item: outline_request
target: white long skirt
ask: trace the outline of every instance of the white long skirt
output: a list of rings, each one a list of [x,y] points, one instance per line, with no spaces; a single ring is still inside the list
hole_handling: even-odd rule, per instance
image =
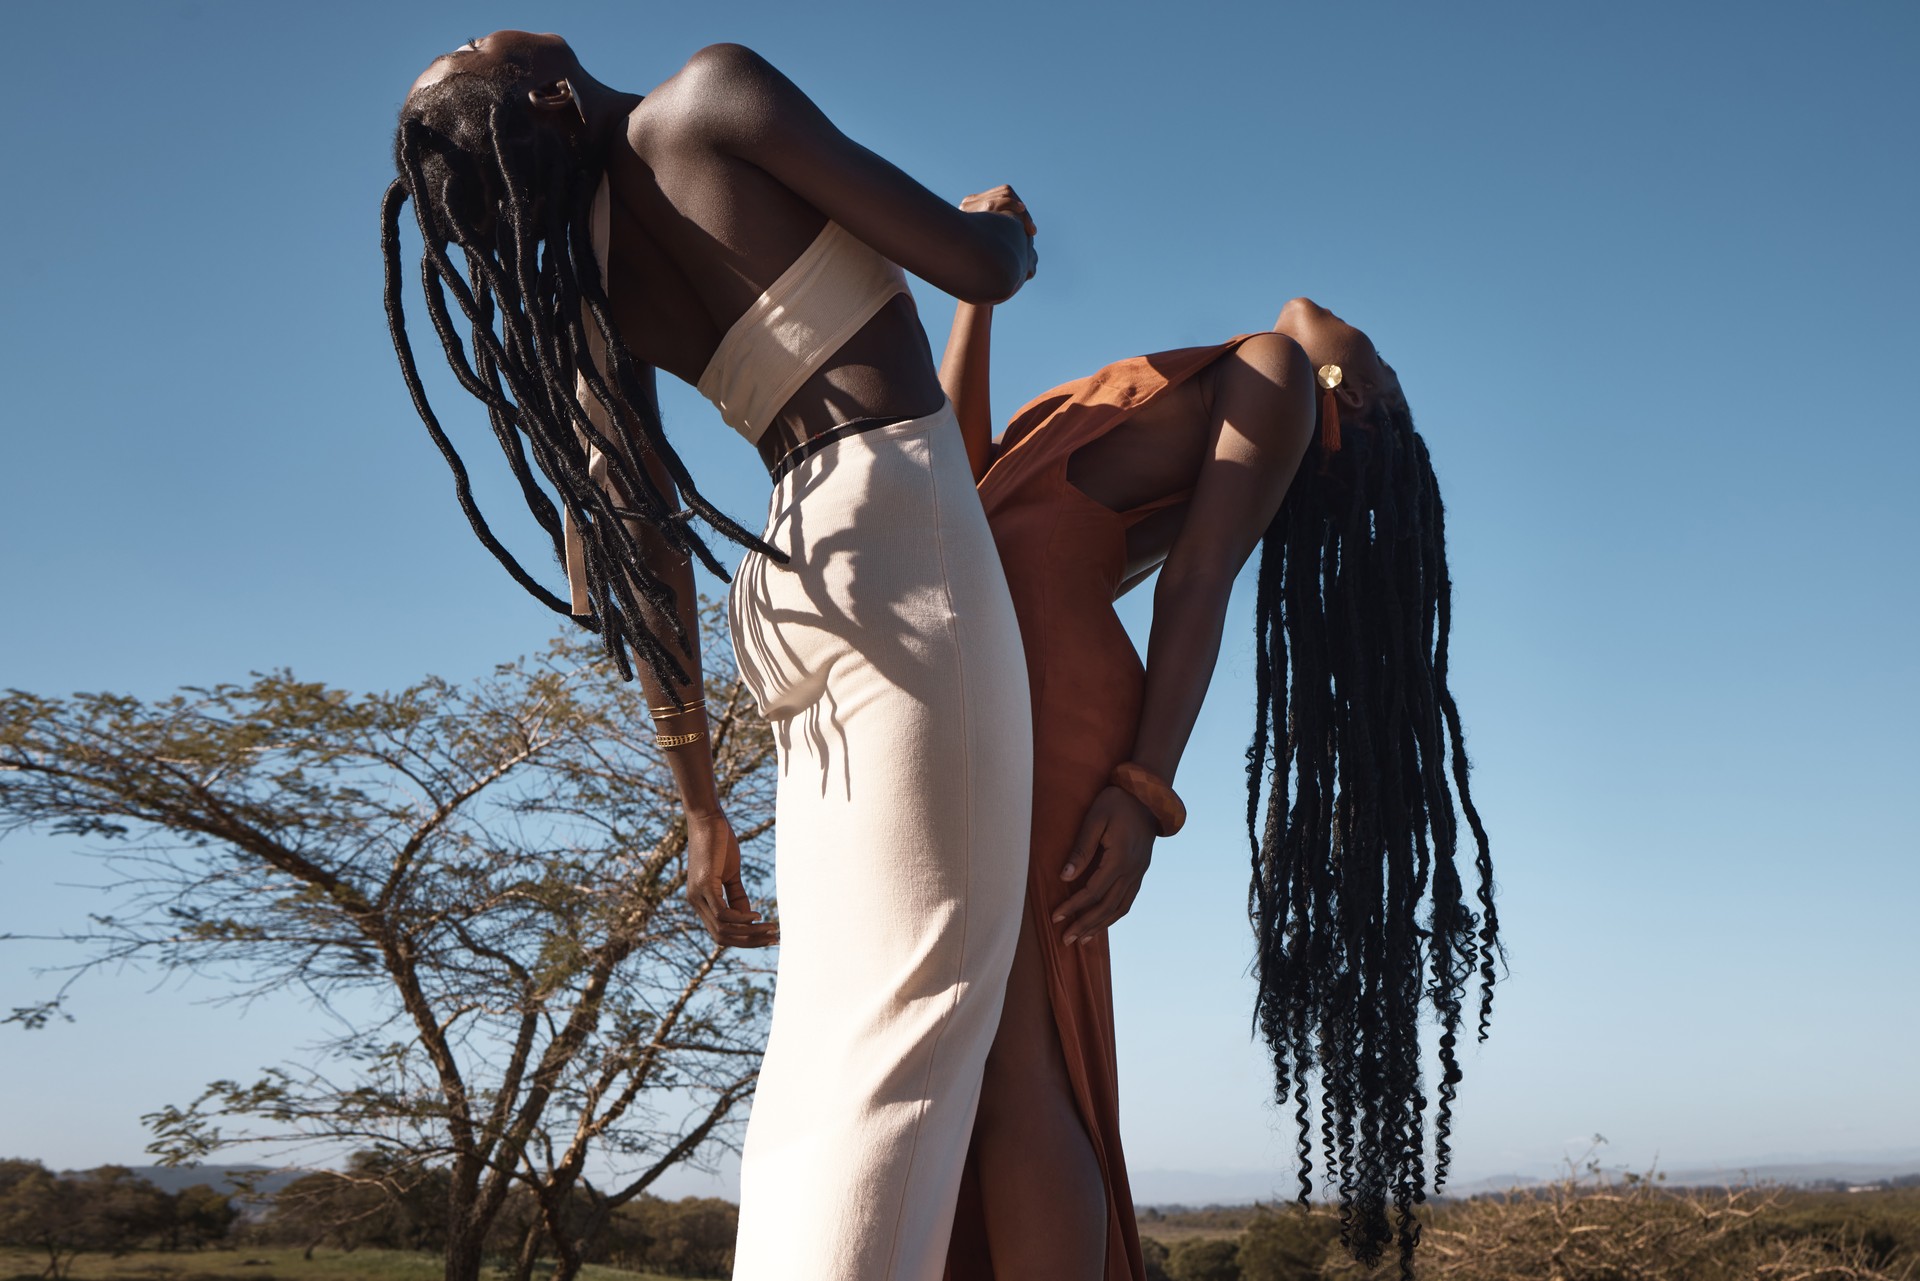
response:
[[[1015,615],[950,407],[931,416],[840,438],[805,460],[776,485],[764,540],[791,555],[786,566],[750,553],[736,577],[730,605],[736,660],[780,744],[775,866],[782,939],[771,1033],[745,1139],[734,1281],[938,1281],[943,1272],[957,1191],[1018,933],[1030,828],[1032,735],[1025,661]]]

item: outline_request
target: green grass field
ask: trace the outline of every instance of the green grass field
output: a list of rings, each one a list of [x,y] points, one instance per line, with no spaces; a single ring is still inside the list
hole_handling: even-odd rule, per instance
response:
[[[441,1260],[433,1254],[376,1250],[343,1251],[319,1249],[309,1261],[300,1249],[258,1248],[174,1253],[139,1252],[116,1258],[103,1255],[81,1255],[71,1273],[75,1281],[438,1281],[443,1274]],[[0,1281],[35,1281],[44,1275],[46,1257],[18,1249],[0,1248]],[[656,1275],[588,1265],[582,1273],[582,1281],[672,1281]]]

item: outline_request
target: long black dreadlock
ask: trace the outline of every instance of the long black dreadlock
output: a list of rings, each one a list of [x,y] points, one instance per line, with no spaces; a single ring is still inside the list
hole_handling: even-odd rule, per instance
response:
[[[669,622],[672,642],[684,652],[690,648],[670,584],[648,567],[630,521],[653,531],[680,555],[695,557],[723,579],[725,571],[686,519],[695,515],[734,542],[777,555],[704,499],[663,433],[654,403],[612,321],[592,244],[589,209],[601,174],[573,133],[540,125],[517,83],[527,69],[504,61],[485,71],[455,73],[411,95],[401,114],[394,146],[398,175],[382,201],[385,302],[393,344],[416,409],[452,471],[459,500],[476,535],[521,586],[556,612],[571,615],[570,605],[537,581],[496,538],[474,500],[466,467],[429,404],[407,335],[401,300],[400,210],[411,198],[424,245],[421,269],[428,314],[460,386],[485,404],[494,432],[532,513],[564,560],[562,509],[572,519],[584,548],[592,613],[575,620],[599,634],[623,678],[632,679],[627,648],[647,662],[663,682],[686,682],[681,664],[644,619],[642,601]],[[619,439],[633,444],[632,457],[595,428],[576,392],[576,373],[605,410]],[[636,458],[659,458],[688,507],[681,513]],[[589,444],[607,457],[609,485],[596,484],[589,474]],[[449,290],[471,330],[471,360],[446,304]],[[606,370],[595,367],[583,310],[606,346]],[[465,276],[451,262],[449,244],[464,252]],[[535,467],[559,497],[559,509],[536,478]]]
[[[1254,847],[1250,907],[1257,931],[1258,1026],[1274,1057],[1277,1101],[1293,1104],[1302,1202],[1311,1195],[1315,1147],[1307,1078],[1317,1075],[1319,1151],[1340,1199],[1343,1243],[1369,1263],[1397,1240],[1403,1276],[1420,1233],[1413,1207],[1428,1195],[1420,1024],[1429,1005],[1439,1022],[1439,1078],[1431,1184],[1438,1191],[1448,1172],[1453,1104],[1461,1074],[1457,1046],[1469,990],[1478,974],[1477,1036],[1486,1038],[1499,945],[1488,837],[1470,796],[1461,720],[1447,680],[1450,597],[1443,506],[1427,450],[1404,403],[1377,402],[1370,415],[1347,426],[1338,449],[1306,463],[1263,539],[1256,608],[1258,711],[1248,758],[1248,821]],[[1477,911],[1468,904],[1456,866],[1456,795],[1474,841]]]

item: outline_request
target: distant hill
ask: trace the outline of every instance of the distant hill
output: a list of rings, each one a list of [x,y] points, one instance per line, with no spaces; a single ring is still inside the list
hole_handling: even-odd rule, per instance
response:
[[[1666,1182],[1682,1186],[1725,1185],[1749,1183],[1772,1183],[1795,1187],[1832,1183],[1861,1185],[1893,1180],[1920,1174],[1920,1160],[1900,1161],[1818,1161],[1756,1164],[1750,1167],[1694,1168],[1673,1171]]]
[[[1920,1150],[1898,1150],[1852,1154],[1758,1157],[1751,1161],[1711,1165],[1691,1164],[1665,1170],[1665,1184],[1678,1187],[1731,1186],[1765,1183],[1793,1187],[1875,1184],[1920,1175]],[[1189,1171],[1142,1169],[1130,1173],[1136,1206],[1167,1209],[1215,1206],[1227,1207],[1290,1200],[1298,1193],[1292,1171]],[[1466,1197],[1540,1185],[1565,1175],[1564,1167],[1554,1169],[1544,1165],[1531,1172],[1511,1171],[1449,1182],[1445,1195]],[[1327,1195],[1316,1179],[1317,1196]]]
[[[128,1166],[133,1175],[147,1180],[165,1192],[174,1193],[196,1185],[206,1185],[226,1193],[235,1193],[249,1178],[254,1192],[266,1196],[272,1195],[309,1172],[298,1170],[278,1170],[267,1167],[235,1165],[203,1165],[191,1167],[156,1166]]]
[[[1833,1185],[1869,1185],[1920,1177],[1920,1159],[1853,1160],[1757,1162],[1752,1164],[1681,1168],[1663,1172],[1665,1185],[1679,1187],[1733,1187],[1764,1183],[1799,1188]],[[1516,1174],[1502,1174],[1448,1185],[1448,1196],[1471,1196],[1539,1185],[1551,1181],[1545,1177]]]

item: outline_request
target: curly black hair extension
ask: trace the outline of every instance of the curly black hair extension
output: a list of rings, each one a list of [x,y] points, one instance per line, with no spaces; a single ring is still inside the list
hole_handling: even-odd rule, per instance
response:
[[[1397,1243],[1404,1277],[1420,1232],[1413,1208],[1429,1194],[1420,1026],[1429,1007],[1440,1027],[1431,1186],[1438,1192],[1448,1173],[1453,1107],[1461,1074],[1457,1044],[1470,988],[1478,981],[1477,1035],[1485,1040],[1500,946],[1488,836],[1471,798],[1460,714],[1447,684],[1451,589],[1446,560],[1444,509],[1427,450],[1404,403],[1380,403],[1342,433],[1341,446],[1308,460],[1263,539],[1256,604],[1256,724],[1248,755],[1248,820],[1253,853],[1249,909],[1257,932],[1257,1025],[1274,1057],[1277,1101],[1293,1104],[1302,1202],[1311,1194],[1315,1140],[1307,1089],[1316,1078],[1323,1180],[1338,1190],[1345,1245],[1369,1264]],[[1475,906],[1469,903],[1455,861],[1460,813],[1474,842]]]
[[[647,566],[635,526],[651,531],[682,556],[695,557],[723,579],[725,571],[686,519],[691,514],[734,542],[781,557],[706,501],[666,438],[636,362],[613,325],[592,244],[590,210],[601,172],[569,132],[540,126],[516,82],[525,69],[506,61],[485,72],[456,73],[412,94],[403,108],[393,144],[398,176],[385,193],[381,213],[386,308],[391,336],[413,404],[453,473],[456,492],[475,534],[521,586],[555,612],[571,616],[570,604],[545,587],[499,542],[474,500],[466,466],[428,402],[406,330],[402,305],[401,206],[411,199],[424,246],[420,272],[430,320],[459,384],[486,406],[491,425],[532,514],[565,560],[562,508],[584,544],[591,612],[575,620],[599,634],[623,678],[632,679],[627,649],[648,663],[663,683],[686,683],[680,662],[646,622],[642,602],[668,623],[673,644],[688,652],[671,585]],[[576,390],[576,377],[600,405],[631,455],[597,430]],[[657,458],[689,510],[683,512],[637,459]],[[590,446],[607,459],[608,484],[598,484],[589,474]],[[449,291],[471,331],[470,358],[446,301]],[[605,347],[605,368],[598,367],[589,347],[589,323]],[[464,276],[449,255],[450,244],[464,254]]]

